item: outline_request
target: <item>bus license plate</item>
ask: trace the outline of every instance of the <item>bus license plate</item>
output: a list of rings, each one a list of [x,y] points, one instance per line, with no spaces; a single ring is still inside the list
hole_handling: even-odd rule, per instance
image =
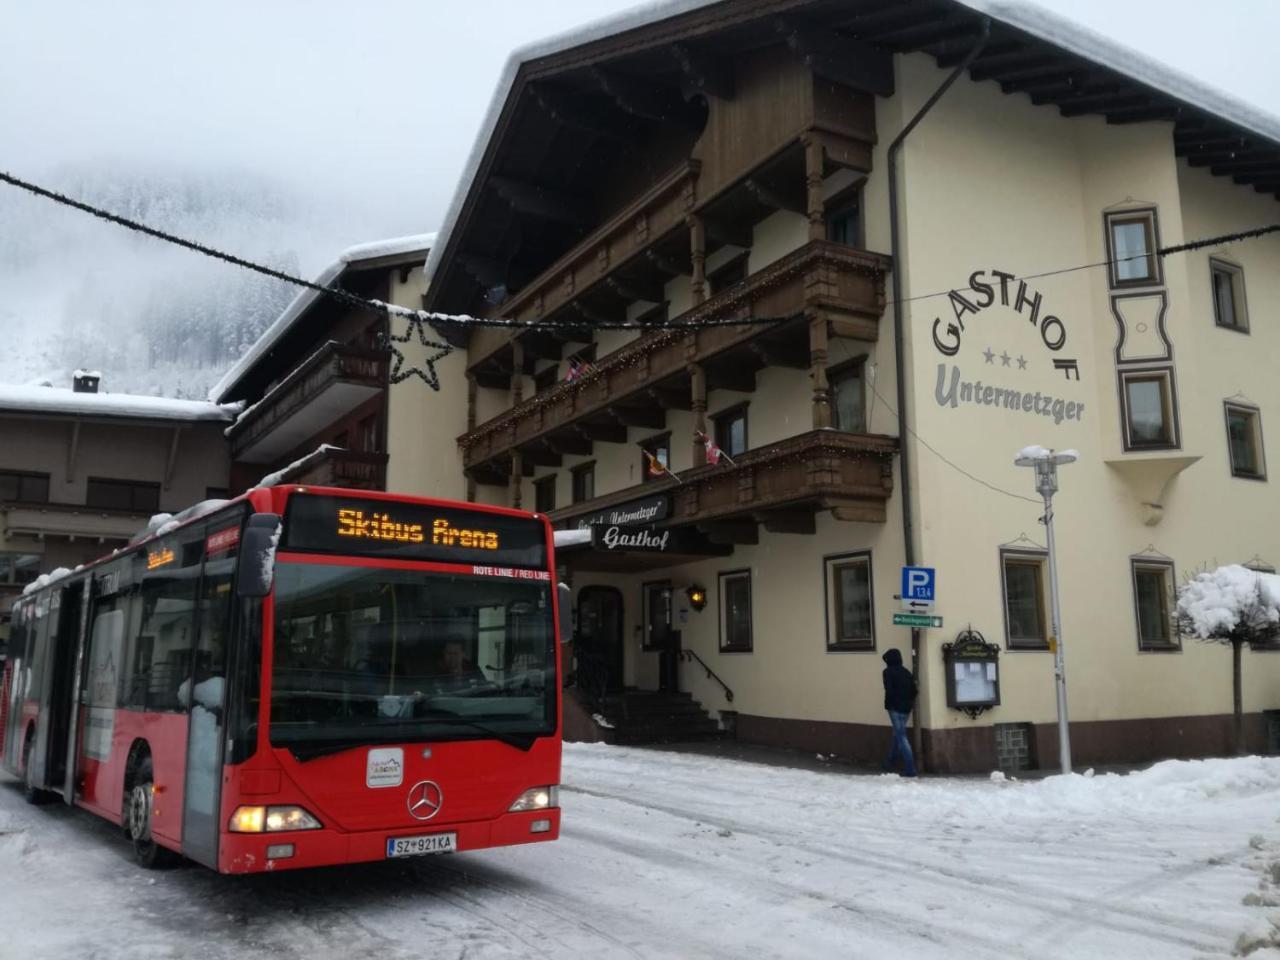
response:
[[[387,838],[387,858],[394,858],[453,852],[457,849],[457,833],[437,833],[411,837]]]

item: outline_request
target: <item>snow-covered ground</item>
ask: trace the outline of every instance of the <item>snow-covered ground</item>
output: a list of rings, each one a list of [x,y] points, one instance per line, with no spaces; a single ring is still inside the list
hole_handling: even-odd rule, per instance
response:
[[[1166,763],[1141,773],[1019,782],[972,779],[904,779],[794,770],[686,754],[592,745],[566,747],[563,837],[558,843],[383,864],[251,877],[221,877],[193,866],[153,874],[134,867],[117,828],[64,806],[27,808],[13,780],[0,783],[0,958],[306,958],[312,960],[557,957],[1046,958],[1198,958],[1231,956],[1239,947],[1254,957],[1280,957],[1270,940],[1280,919],[1280,758]]]

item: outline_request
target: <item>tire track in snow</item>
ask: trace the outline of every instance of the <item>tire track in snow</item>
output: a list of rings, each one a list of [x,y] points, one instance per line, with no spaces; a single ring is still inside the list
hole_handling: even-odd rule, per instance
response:
[[[1208,952],[1220,951],[1231,933],[1223,929],[1197,923],[1188,919],[1100,902],[1096,899],[1059,891],[1037,891],[1022,883],[1011,881],[992,874],[971,875],[959,870],[896,854],[892,856],[847,848],[830,842],[827,847],[816,846],[801,839],[763,826],[687,810],[680,807],[562,783],[562,790],[660,812],[696,823],[703,823],[761,839],[790,850],[799,850],[814,856],[837,860],[888,874],[899,873],[905,867],[911,867],[915,878],[944,888],[953,895],[957,884],[969,887],[976,893],[990,894],[994,888],[1024,906],[1066,921],[1078,921],[1080,908],[1086,908],[1094,914],[1096,926],[1123,933]]]

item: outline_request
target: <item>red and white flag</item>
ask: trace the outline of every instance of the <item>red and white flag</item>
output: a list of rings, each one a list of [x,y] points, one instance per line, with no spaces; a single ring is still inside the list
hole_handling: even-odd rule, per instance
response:
[[[648,472],[651,477],[669,476],[677,481],[677,483],[681,482],[677,476],[657,457],[649,451],[641,449],[646,460]]]
[[[734,461],[713,441],[711,437],[700,431],[695,431],[695,440],[703,443],[706,455],[706,464],[711,465],[717,465],[723,461],[733,465]]]

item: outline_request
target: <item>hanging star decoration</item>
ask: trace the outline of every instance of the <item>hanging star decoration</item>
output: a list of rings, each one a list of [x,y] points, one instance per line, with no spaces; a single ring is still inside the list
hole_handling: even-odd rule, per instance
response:
[[[390,351],[394,358],[389,374],[390,384],[396,384],[415,376],[419,377],[432,389],[438,392],[440,388],[439,376],[435,363],[451,354],[454,348],[448,344],[431,339],[426,321],[419,317],[412,317],[407,320],[406,332],[401,336],[385,333],[380,336],[382,347]],[[405,356],[394,344],[410,342],[416,332],[419,343],[429,351],[435,351],[427,356],[422,367],[411,366],[405,369]]]

